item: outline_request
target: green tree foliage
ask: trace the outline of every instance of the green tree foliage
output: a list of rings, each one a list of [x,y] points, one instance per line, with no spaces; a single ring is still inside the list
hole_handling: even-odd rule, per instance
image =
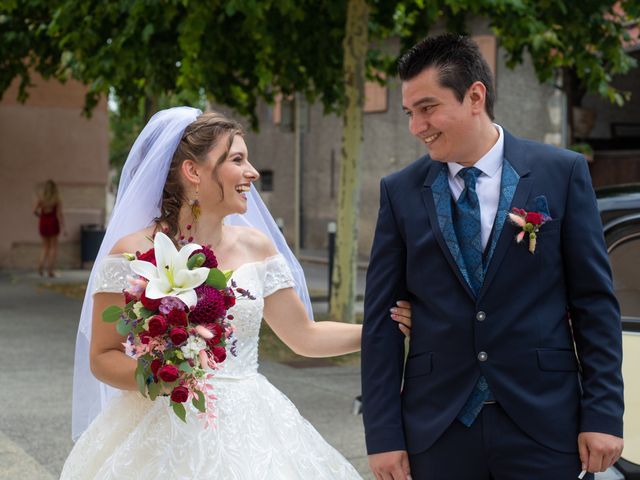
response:
[[[128,127],[130,132],[161,104],[159,98],[203,98],[230,106],[257,126],[256,106],[259,99],[272,101],[275,94],[304,93],[309,101],[321,101],[326,110],[341,113],[353,105],[344,93],[351,88],[361,88],[363,78],[354,78],[344,60],[344,49],[353,44],[347,28],[347,9],[364,3],[360,0],[107,0],[3,0],[0,4],[0,92],[4,92],[16,77],[20,79],[19,99],[26,99],[32,71],[62,80],[72,76],[88,85],[86,112],[95,107],[100,96],[112,92],[119,104],[118,119],[143,118]],[[357,8],[369,28],[370,45],[383,45],[380,41],[392,37],[399,38],[403,50],[428,33],[430,28],[441,22],[450,30],[465,33],[468,18],[485,16],[508,56],[508,65],[514,66],[530,55],[540,81],[546,81],[558,70],[565,71],[565,86],[575,101],[586,91],[594,91],[616,103],[623,103],[627,95],[611,86],[613,75],[628,71],[635,63],[622,47],[626,22],[640,15],[640,2],[634,0],[440,0],[368,0],[368,8]],[[347,319],[353,318],[353,300],[346,306],[344,298],[353,296],[356,250],[352,249],[340,265],[337,288],[351,290],[333,294],[331,309]],[[359,178],[344,178],[339,200],[339,216],[358,219]],[[342,175],[358,176],[359,150],[348,148],[361,130],[356,117],[346,118],[342,161],[354,165]],[[370,47],[366,55],[370,76],[375,70],[393,72],[396,53],[384,53],[382,48]],[[338,231],[338,240],[357,236],[357,221],[352,221],[350,232]],[[355,69],[360,76],[365,69]],[[352,66],[361,60],[353,58]]]

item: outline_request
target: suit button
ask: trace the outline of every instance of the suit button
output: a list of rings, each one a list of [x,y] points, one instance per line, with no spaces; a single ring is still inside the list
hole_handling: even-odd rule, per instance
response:
[[[484,362],[488,359],[488,355],[486,352],[482,351],[478,353],[477,357],[480,362]]]
[[[476,319],[481,322],[485,320],[486,318],[486,313],[483,311],[478,311],[476,315]]]

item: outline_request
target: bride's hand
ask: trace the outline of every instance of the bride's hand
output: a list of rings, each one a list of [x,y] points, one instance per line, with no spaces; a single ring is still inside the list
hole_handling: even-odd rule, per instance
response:
[[[394,321],[398,322],[398,327],[406,337],[410,337],[411,325],[411,305],[408,301],[400,300],[396,302],[396,307],[390,309],[391,313],[391,317]]]

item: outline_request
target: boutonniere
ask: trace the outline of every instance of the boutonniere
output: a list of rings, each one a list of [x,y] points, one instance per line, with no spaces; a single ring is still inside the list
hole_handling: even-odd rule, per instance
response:
[[[516,236],[516,242],[520,244],[528,233],[529,241],[528,251],[533,254],[535,252],[537,235],[544,223],[545,223],[552,218],[547,215],[539,212],[528,212],[522,209],[515,208],[508,214],[510,220],[513,224],[522,228],[522,230]]]

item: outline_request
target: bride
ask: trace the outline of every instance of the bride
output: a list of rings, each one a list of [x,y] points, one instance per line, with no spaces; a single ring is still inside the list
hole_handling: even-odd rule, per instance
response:
[[[171,479],[360,479],[354,468],[300,415],[294,405],[258,372],[258,334],[262,317],[292,350],[303,356],[322,357],[340,355],[360,350],[361,326],[329,321],[313,322],[304,275],[252,184],[260,176],[250,163],[239,124],[217,113],[203,113],[187,106],[160,111],[148,123],[133,146],[122,173],[116,205],[89,282],[78,331],[74,377],[73,432],[76,443],[63,468],[61,479],[150,479],[162,474]],[[144,252],[152,247],[153,235],[161,230],[177,241],[211,245],[223,270],[232,270],[237,285],[249,290],[256,299],[241,298],[229,312],[234,316],[237,356],[229,356],[213,379],[216,396],[214,426],[207,429],[188,407],[186,424],[172,414],[167,396],[152,401],[138,394],[134,373],[137,363],[123,352],[122,339],[113,325],[102,322],[100,313],[109,305],[123,305],[122,291],[131,272],[123,253]],[[406,335],[410,321],[410,305],[401,301],[391,316]],[[193,204],[200,206],[201,215],[194,215]]]

